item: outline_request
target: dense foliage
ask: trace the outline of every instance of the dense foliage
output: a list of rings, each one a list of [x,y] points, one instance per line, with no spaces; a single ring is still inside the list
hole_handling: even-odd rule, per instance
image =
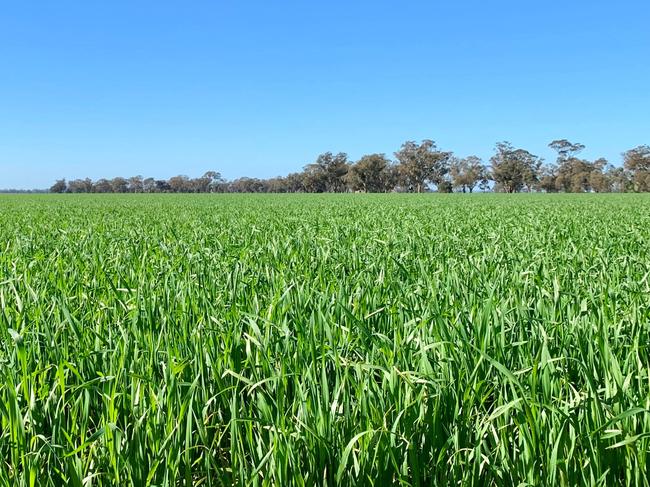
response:
[[[0,482],[5,485],[364,485],[649,485],[650,441],[650,198],[645,195],[347,195],[0,196],[0,337]]]
[[[244,177],[227,182],[218,172],[209,171],[197,179],[179,175],[166,180],[140,177],[92,180],[88,178],[69,181],[59,179],[49,190],[54,193],[214,193],[283,193],[366,192],[373,193],[396,192],[426,192],[434,189],[439,192],[472,192],[476,188],[501,192],[537,191],[550,192],[650,192],[650,146],[640,146],[623,153],[623,165],[615,167],[602,158],[592,161],[576,157],[585,147],[562,139],[551,142],[549,146],[558,153],[556,164],[544,164],[544,160],[526,150],[514,147],[508,142],[499,142],[488,166],[477,156],[461,158],[440,150],[432,140],[424,140],[420,144],[410,141],[404,143],[392,161],[383,154],[368,154],[353,162],[348,160],[348,154],[327,152],[318,156],[316,161],[305,166],[303,172],[267,179]]]

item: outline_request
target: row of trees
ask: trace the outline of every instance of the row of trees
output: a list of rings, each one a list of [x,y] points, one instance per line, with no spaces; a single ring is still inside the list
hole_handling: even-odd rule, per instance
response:
[[[640,146],[623,153],[623,167],[615,167],[603,158],[591,161],[578,157],[585,146],[564,139],[552,141],[549,146],[558,153],[555,164],[545,164],[542,158],[506,142],[497,143],[494,154],[486,165],[478,156],[457,157],[451,152],[440,151],[433,141],[425,140],[419,143],[407,140],[395,154],[395,161],[382,154],[365,155],[355,162],[350,161],[345,153],[324,153],[300,172],[270,179],[242,178],[231,181],[224,180],[218,172],[209,171],[199,178],[175,176],[167,180],[140,177],[89,180],[59,180],[49,190],[56,193],[110,193],[175,192],[182,193],[223,192],[372,192],[425,192],[434,188],[440,192],[487,190],[506,192],[533,191],[556,192],[603,192],[650,191],[650,146]]]
[[[135,176],[127,178],[121,177],[116,177],[112,179],[101,179],[94,181],[89,178],[66,181],[65,179],[57,180],[54,185],[50,188],[50,192],[59,193],[131,193],[178,192],[213,192],[220,185],[225,183],[218,172],[208,171],[202,177],[191,179],[186,176],[174,176],[168,180],[164,180]]]

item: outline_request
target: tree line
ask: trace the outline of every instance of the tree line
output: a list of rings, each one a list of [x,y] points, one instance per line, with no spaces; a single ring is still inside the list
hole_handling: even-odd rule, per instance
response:
[[[623,166],[614,166],[602,158],[592,161],[578,157],[585,145],[562,139],[552,141],[549,145],[557,154],[556,162],[546,165],[543,159],[522,148],[517,148],[508,142],[497,143],[494,154],[487,164],[477,156],[457,157],[453,153],[440,150],[432,139],[419,142],[406,141],[394,155],[394,161],[380,153],[365,155],[356,161],[350,161],[346,153],[323,153],[299,172],[267,179],[244,177],[227,182],[217,171],[209,171],[199,178],[178,175],[166,180],[136,176],[127,178],[59,180],[49,189],[52,193],[255,193],[394,192],[426,192],[434,189],[439,192],[471,192],[475,190],[505,192],[535,191],[552,192],[650,192],[650,146],[642,145],[623,153]]]

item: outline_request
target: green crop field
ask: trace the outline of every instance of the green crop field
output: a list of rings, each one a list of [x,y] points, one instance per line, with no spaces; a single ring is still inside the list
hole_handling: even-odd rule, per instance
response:
[[[2,485],[380,485],[650,485],[650,195],[207,195],[0,196],[0,479]]]

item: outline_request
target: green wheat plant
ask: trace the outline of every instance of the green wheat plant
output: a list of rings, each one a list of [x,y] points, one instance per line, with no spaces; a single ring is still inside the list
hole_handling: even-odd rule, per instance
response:
[[[347,195],[56,195],[0,197],[0,484],[25,486],[174,485],[230,486],[393,485],[650,486],[650,197],[643,195]]]

